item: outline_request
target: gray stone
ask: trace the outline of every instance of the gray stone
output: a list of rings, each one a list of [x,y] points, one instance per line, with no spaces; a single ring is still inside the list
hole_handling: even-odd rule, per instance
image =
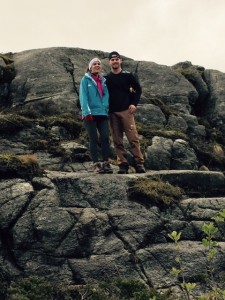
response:
[[[152,145],[147,148],[146,153],[146,162],[145,162],[148,169],[155,170],[169,170],[170,168],[171,161],[172,155],[172,145],[173,143],[171,139],[167,139],[162,137],[155,136],[152,140]]]

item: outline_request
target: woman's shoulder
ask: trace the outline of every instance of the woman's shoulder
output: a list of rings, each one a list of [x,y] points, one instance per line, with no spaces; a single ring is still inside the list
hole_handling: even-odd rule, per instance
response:
[[[85,73],[81,79],[81,81],[89,81],[91,78],[91,76],[87,73]]]

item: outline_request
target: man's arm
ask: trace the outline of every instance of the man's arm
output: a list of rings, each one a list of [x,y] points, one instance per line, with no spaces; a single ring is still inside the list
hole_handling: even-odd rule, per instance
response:
[[[130,75],[130,84],[131,100],[131,104],[135,105],[136,107],[138,103],[139,103],[142,92],[142,89],[139,82],[131,72]]]

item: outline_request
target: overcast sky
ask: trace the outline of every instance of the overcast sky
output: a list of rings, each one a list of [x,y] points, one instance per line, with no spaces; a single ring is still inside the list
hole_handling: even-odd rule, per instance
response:
[[[170,66],[179,62],[188,60],[193,64],[202,66],[208,69],[214,69],[225,72],[225,0],[12,0],[1,2],[0,9],[1,13],[0,20],[1,33],[0,38],[0,53],[13,52],[50,47],[76,47],[94,50],[100,50],[108,52],[115,50],[128,57],[138,60],[152,61],[156,63]]]

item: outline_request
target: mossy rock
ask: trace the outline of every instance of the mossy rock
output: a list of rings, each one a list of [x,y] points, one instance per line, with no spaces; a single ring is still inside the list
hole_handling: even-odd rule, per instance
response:
[[[41,176],[42,172],[39,166],[37,159],[35,155],[19,155],[3,154],[5,155],[0,155],[0,178],[4,179],[9,178],[21,178],[30,180],[34,177],[39,176]]]
[[[83,125],[81,121],[77,120],[70,114],[62,114],[64,115],[57,116],[53,116],[42,118],[38,120],[40,125],[41,126],[45,126],[43,127],[47,128],[55,126],[61,126],[65,128],[74,138],[78,138],[80,136],[82,128]]]
[[[150,207],[156,205],[163,208],[171,205],[178,202],[182,199],[184,192],[180,187],[172,185],[168,182],[163,181],[159,179],[139,178],[131,183],[128,193],[130,199],[138,202],[143,204],[147,207]]]
[[[22,129],[31,128],[33,124],[33,122],[31,119],[15,114],[1,114],[0,112],[0,134],[3,135],[14,134]]]
[[[154,137],[154,136],[158,136],[174,140],[178,139],[182,139],[186,141],[190,140],[189,139],[188,135],[178,129],[177,130],[171,129],[169,129],[153,127],[137,124],[137,129],[139,134],[144,136],[145,138],[150,139]]]

